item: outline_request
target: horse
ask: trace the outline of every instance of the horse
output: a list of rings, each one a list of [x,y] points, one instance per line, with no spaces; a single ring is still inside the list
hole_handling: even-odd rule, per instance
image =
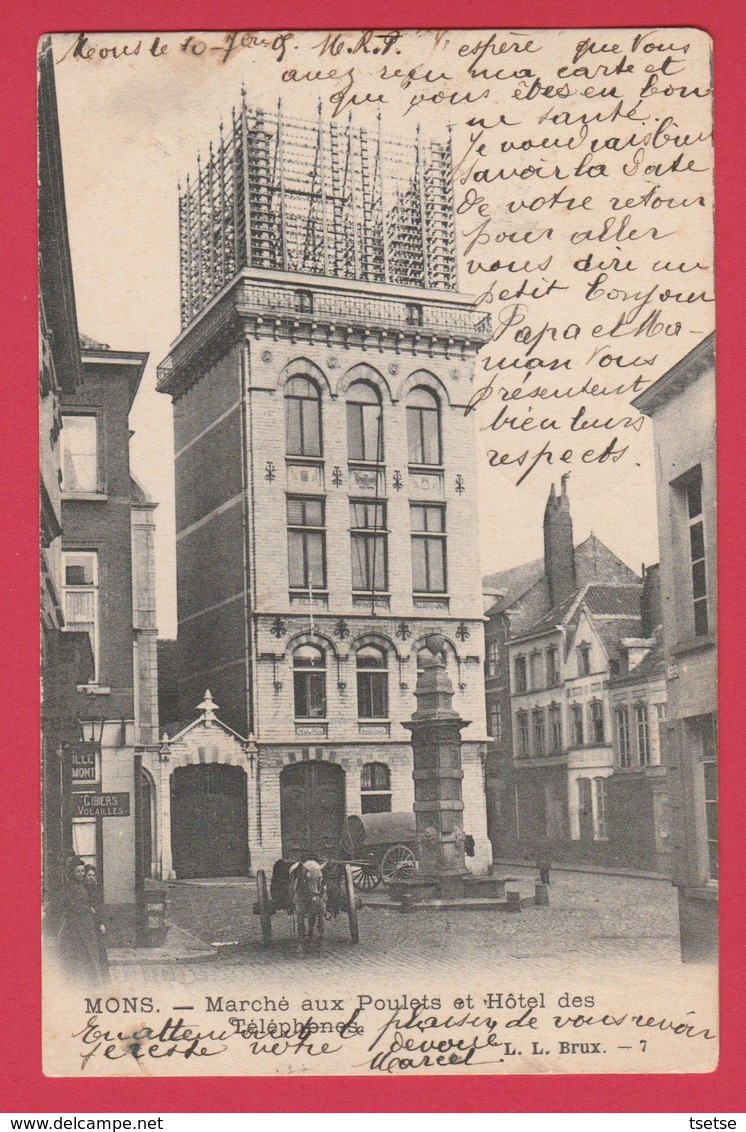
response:
[[[295,919],[298,952],[303,953],[306,938],[312,939],[314,927],[316,927],[319,941],[319,948],[323,949],[324,937],[324,926],[327,901],[326,881],[323,870],[328,862],[321,863],[311,859],[300,861],[291,866],[290,873],[292,880],[292,902]],[[308,932],[306,937],[306,920],[308,924]]]

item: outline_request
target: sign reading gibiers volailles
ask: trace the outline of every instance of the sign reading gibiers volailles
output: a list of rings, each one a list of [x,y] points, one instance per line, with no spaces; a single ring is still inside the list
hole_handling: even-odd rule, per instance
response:
[[[109,793],[105,794],[93,793],[83,793],[73,801],[73,818],[94,817],[115,817],[130,816],[130,793]]]

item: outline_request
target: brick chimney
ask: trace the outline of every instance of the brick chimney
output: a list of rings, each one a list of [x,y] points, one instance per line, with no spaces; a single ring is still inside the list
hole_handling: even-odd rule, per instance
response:
[[[557,496],[553,482],[546,506],[543,525],[544,533],[544,564],[549,587],[550,604],[553,608],[577,589],[573,541],[573,528],[566,486],[567,474],[561,477],[561,494]]]
[[[663,620],[659,565],[655,564],[646,568],[643,565],[643,584],[641,596],[641,630],[643,638],[652,638],[655,634],[657,628],[661,626]]]

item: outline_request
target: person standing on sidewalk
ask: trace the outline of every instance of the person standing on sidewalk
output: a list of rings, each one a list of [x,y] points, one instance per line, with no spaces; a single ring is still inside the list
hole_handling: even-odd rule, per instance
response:
[[[62,924],[58,936],[58,951],[61,964],[68,977],[80,984],[95,985],[105,982],[108,974],[108,961],[102,965],[102,949],[99,945],[100,930],[92,909],[90,895],[85,883],[85,866],[81,857],[75,856],[68,860]]]
[[[85,866],[84,883],[89,899],[91,911],[98,930],[97,937],[100,964],[104,975],[108,977],[109,971],[108,957],[105,940],[106,927],[103,912],[103,898],[98,883],[96,866],[90,864]]]

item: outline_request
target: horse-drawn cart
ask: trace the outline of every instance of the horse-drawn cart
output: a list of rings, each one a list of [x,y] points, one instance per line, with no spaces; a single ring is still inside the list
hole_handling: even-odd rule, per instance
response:
[[[253,907],[254,914],[259,916],[263,941],[268,946],[272,941],[272,916],[283,911],[298,918],[298,906],[291,877],[291,862],[281,860],[275,863],[271,881],[268,886],[265,870],[257,869],[257,900]],[[359,930],[358,919],[359,899],[355,892],[351,866],[345,862],[329,861],[323,865],[323,912],[319,909],[322,919],[336,919],[339,914],[347,914],[351,941],[355,945],[359,942]],[[302,924],[299,929],[296,921],[296,930],[301,940]],[[318,933],[323,940],[323,922]]]
[[[387,884],[413,875],[417,869],[416,848],[416,820],[413,811],[350,815],[345,820],[340,841],[341,855],[350,862],[354,887],[369,892],[381,883]]]

